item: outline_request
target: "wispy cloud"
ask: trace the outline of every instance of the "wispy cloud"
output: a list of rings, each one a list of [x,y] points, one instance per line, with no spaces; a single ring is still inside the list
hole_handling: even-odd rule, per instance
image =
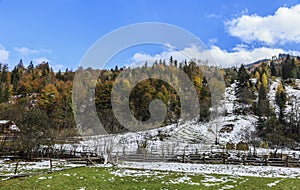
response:
[[[61,64],[57,64],[50,60],[46,57],[40,57],[38,58],[34,58],[33,61],[34,65],[37,65],[43,63],[48,63],[52,68],[55,72],[59,72],[58,71],[66,68],[65,66]]]
[[[218,39],[216,38],[212,38],[208,40],[209,45],[212,45],[217,43],[218,41]]]
[[[38,58],[34,58],[33,61],[34,64],[41,64],[43,62],[48,62],[49,64],[50,60],[48,58],[44,57],[40,57]]]
[[[0,43],[0,62],[3,63],[7,62],[8,60],[9,55],[9,51],[7,51]]]
[[[244,15],[238,17],[231,20],[225,22],[226,27],[230,35],[240,38],[243,42],[247,43],[251,43],[255,41],[261,42],[267,45],[275,45],[276,43],[283,44],[290,42],[295,43],[300,43],[300,28],[298,25],[300,18],[300,4],[289,8],[287,7],[279,7],[273,15],[261,16],[255,14],[251,15],[247,15],[247,11],[243,13]]]
[[[30,49],[26,47],[15,47],[14,49],[19,53],[25,56],[32,54],[36,54],[40,52],[39,51],[34,49]]]
[[[56,65],[51,65],[54,71],[57,72],[60,70],[64,69],[66,67],[64,65],[60,64],[54,64]]]
[[[21,54],[21,55],[26,56],[30,55],[43,54],[51,54],[52,51],[48,49],[33,49],[26,47],[15,47],[14,50]]]
[[[221,19],[222,17],[222,15],[214,13],[213,13],[206,15],[207,18],[212,19]]]

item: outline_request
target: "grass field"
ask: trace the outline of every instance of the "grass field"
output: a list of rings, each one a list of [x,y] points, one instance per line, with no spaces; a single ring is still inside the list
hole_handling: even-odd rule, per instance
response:
[[[82,167],[78,168],[74,168],[43,175],[36,175],[29,177],[15,179],[4,181],[0,181],[0,189],[7,190],[11,189],[15,190],[36,189],[52,189],[73,190],[77,189],[83,190],[87,190],[132,189],[194,189],[218,189],[222,190],[229,189],[277,189],[283,190],[300,189],[300,179],[284,178],[269,178],[247,177],[230,176],[220,175],[203,175],[188,173],[182,173],[159,171],[128,169],[92,167]]]

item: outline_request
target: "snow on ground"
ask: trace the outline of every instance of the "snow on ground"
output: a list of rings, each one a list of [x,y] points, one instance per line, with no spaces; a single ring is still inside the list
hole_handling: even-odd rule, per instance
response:
[[[18,164],[18,168],[17,173],[20,174],[31,172],[39,172],[42,170],[49,170],[50,168],[50,161],[48,160],[42,160],[44,161],[30,162],[19,162]],[[8,160],[0,160],[0,175],[6,174],[4,175],[10,175],[14,173],[16,166],[17,163],[16,162],[12,162]],[[69,168],[83,166],[79,164],[74,164],[67,162],[64,160],[53,160],[52,163],[52,170],[55,171],[61,170],[65,168]]]
[[[278,85],[279,85],[280,79],[277,79],[274,81],[271,80],[271,84],[269,90],[268,97],[270,104],[274,109],[275,112],[278,118],[280,110],[278,105],[276,103],[276,93]]]
[[[89,151],[95,152],[99,155],[103,155],[108,149],[112,150],[113,154],[126,152],[126,154],[136,153],[140,144],[146,144],[146,152],[153,154],[183,154],[207,152],[211,150],[211,146],[214,145],[217,136],[219,143],[224,145],[228,142],[234,143],[236,144],[241,141],[248,141],[252,132],[255,131],[255,126],[258,119],[257,116],[250,114],[244,115],[235,113],[235,110],[241,109],[243,105],[239,104],[235,95],[236,91],[237,83],[235,82],[225,89],[224,99],[221,101],[220,106],[213,109],[219,109],[226,113],[223,116],[213,119],[209,122],[201,123],[194,121],[188,121],[170,125],[161,128],[144,131],[105,136],[98,136],[86,137],[80,144],[66,145],[57,145],[56,148],[80,152]],[[270,103],[275,109],[277,114],[279,113],[279,109],[275,102],[276,89],[281,79],[270,80],[270,90],[268,94]],[[289,97],[293,95],[300,99],[300,90],[296,89],[291,86],[284,86]],[[265,155],[274,150],[258,149],[258,155]],[[220,130],[227,126],[232,126],[232,131],[219,132]],[[295,158],[299,157],[299,152],[292,152],[287,150],[285,153],[295,153]],[[291,106],[287,104],[286,112],[291,112]],[[296,80],[296,86],[300,87],[300,80]]]
[[[255,166],[233,165],[226,165],[220,164],[216,165],[212,164],[201,164],[179,163],[147,162],[126,162],[118,164],[118,168],[138,169],[151,170],[158,170],[162,172],[170,171],[177,172],[181,172],[199,174],[220,174],[234,176],[245,176],[264,177],[268,177],[275,178],[273,177],[292,178],[300,178],[300,168],[275,167],[271,166]],[[127,173],[122,173],[125,175]]]
[[[99,155],[104,155],[110,147],[112,150],[112,154],[118,153],[120,156],[124,151],[127,154],[137,153],[138,148],[138,144],[146,143],[146,150],[148,153],[161,155],[162,153],[167,154],[187,154],[195,153],[210,152],[217,136],[220,143],[224,145],[228,142],[236,143],[248,140],[251,132],[255,131],[255,127],[258,117],[251,114],[246,115],[236,114],[234,110],[241,108],[241,105],[237,102],[237,98],[235,94],[236,83],[234,83],[225,89],[224,101],[223,99],[221,103],[222,107],[226,113],[226,115],[205,123],[199,123],[195,121],[189,121],[182,123],[169,125],[161,128],[138,132],[131,132],[123,134],[104,136],[98,136],[86,137],[80,144],[66,145],[57,145],[56,148],[60,149],[82,151],[91,151],[95,152]],[[279,83],[279,78],[274,81],[271,81],[269,96],[270,102],[272,106],[276,107],[275,98],[276,90]],[[300,151],[283,150],[279,150],[276,152],[285,154],[292,155],[298,160],[300,156]],[[290,86],[286,86],[286,89],[288,96],[295,95],[300,98],[300,90],[295,89]],[[257,149],[257,154],[261,156],[263,155],[267,155],[271,152],[275,152],[275,150],[267,149]],[[223,132],[224,133],[219,132],[221,128],[229,125],[233,126],[233,131]],[[295,83],[300,87],[300,79]],[[291,108],[287,107],[287,111]]]
[[[275,186],[283,180],[284,179],[279,179],[281,180],[278,180],[272,183],[266,184],[270,187]]]
[[[246,139],[250,132],[255,130],[255,124],[257,120],[256,116],[252,115],[238,115],[234,113],[234,110],[241,107],[236,101],[235,90],[237,84],[233,83],[232,85],[226,88],[224,98],[217,109],[221,109],[222,111],[227,113],[226,116],[221,116],[205,123],[201,123],[194,121],[189,121],[178,124],[173,124],[160,128],[147,131],[136,132],[107,136],[95,136],[86,138],[81,144],[76,147],[63,147],[69,149],[76,148],[77,151],[81,151],[87,148],[90,150],[96,151],[99,155],[104,152],[109,144],[114,150],[112,151],[121,153],[124,152],[136,153],[138,147],[138,143],[146,142],[147,146],[146,148],[148,152],[161,154],[163,152],[181,153],[184,151],[185,153],[194,152],[198,150],[205,151],[209,151],[211,147],[215,142],[216,136],[218,136],[219,142],[222,144],[229,142],[237,143]],[[231,132],[219,133],[219,130],[226,125],[233,125],[233,129]]]
[[[285,112],[289,114],[290,113],[292,112],[296,114],[297,112],[299,117],[300,112],[299,108],[300,92],[300,79],[295,79],[295,87],[291,86],[292,85],[285,86],[285,88],[288,99],[285,110]],[[297,115],[294,116],[297,117]]]
[[[203,176],[204,179],[199,179],[193,180],[191,177],[199,174],[195,173],[186,172],[182,173],[177,173],[178,176],[174,177],[171,179],[165,178],[166,176],[170,176],[170,175],[172,171],[168,171],[146,170],[136,170],[124,168],[118,168],[115,170],[110,171],[110,173],[117,177],[120,177],[122,181],[122,177],[132,177],[133,182],[134,181],[138,181],[139,176],[145,176],[148,178],[143,180],[146,182],[149,180],[162,179],[164,180],[161,183],[165,185],[174,184],[185,184],[197,186],[203,185],[207,187],[216,186],[218,186],[220,190],[231,189],[242,183],[246,182],[248,179],[244,177],[236,176],[216,176],[205,174]],[[230,185],[226,183],[232,183],[235,185]]]

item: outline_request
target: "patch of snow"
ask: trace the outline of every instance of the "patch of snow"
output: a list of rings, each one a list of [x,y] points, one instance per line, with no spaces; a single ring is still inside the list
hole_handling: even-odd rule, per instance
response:
[[[273,177],[291,178],[295,178],[300,177],[300,168],[288,168],[284,167],[264,166],[255,166],[233,165],[226,165],[220,164],[216,165],[212,164],[201,164],[179,163],[147,162],[139,163],[141,162],[125,162],[117,165],[119,166],[117,167],[122,168],[152,170],[166,171],[181,172],[193,173],[202,174],[221,174],[235,176],[245,176],[264,177],[268,177],[275,178]]]
[[[30,162],[19,162],[18,167],[18,173],[34,172],[35,171],[50,169],[50,161],[48,160],[42,160],[44,161]],[[84,166],[80,164],[72,164],[64,160],[57,159],[59,160],[53,160],[52,163],[52,170],[55,171],[61,170],[64,168],[68,168]],[[3,161],[5,160],[0,160],[0,174],[5,174],[9,175],[13,174],[16,167],[16,163],[8,162]]]
[[[267,186],[272,187],[272,186],[276,186],[277,184],[283,180],[283,179],[279,180],[278,180],[272,183],[267,184]]]
[[[276,93],[278,85],[279,85],[280,79],[276,79],[275,81],[270,80],[271,84],[269,88],[269,89],[268,97],[270,104],[274,110],[277,116],[278,117],[279,117],[279,113],[280,111],[279,107],[276,103]]]
[[[185,183],[191,185],[199,185],[197,186],[201,185],[198,183],[192,182],[190,177],[184,176],[185,177],[181,177],[174,179],[172,179],[168,182],[164,182],[164,184],[176,184]]]

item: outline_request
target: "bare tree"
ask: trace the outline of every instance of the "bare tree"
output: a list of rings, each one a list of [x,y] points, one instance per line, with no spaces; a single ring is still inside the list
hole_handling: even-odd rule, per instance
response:
[[[114,160],[113,159],[112,154],[115,148],[118,146],[120,138],[118,135],[113,135],[115,136],[109,136],[105,138],[104,139],[104,144],[103,148],[102,155],[104,159],[104,164],[109,164],[107,163],[116,164]]]

